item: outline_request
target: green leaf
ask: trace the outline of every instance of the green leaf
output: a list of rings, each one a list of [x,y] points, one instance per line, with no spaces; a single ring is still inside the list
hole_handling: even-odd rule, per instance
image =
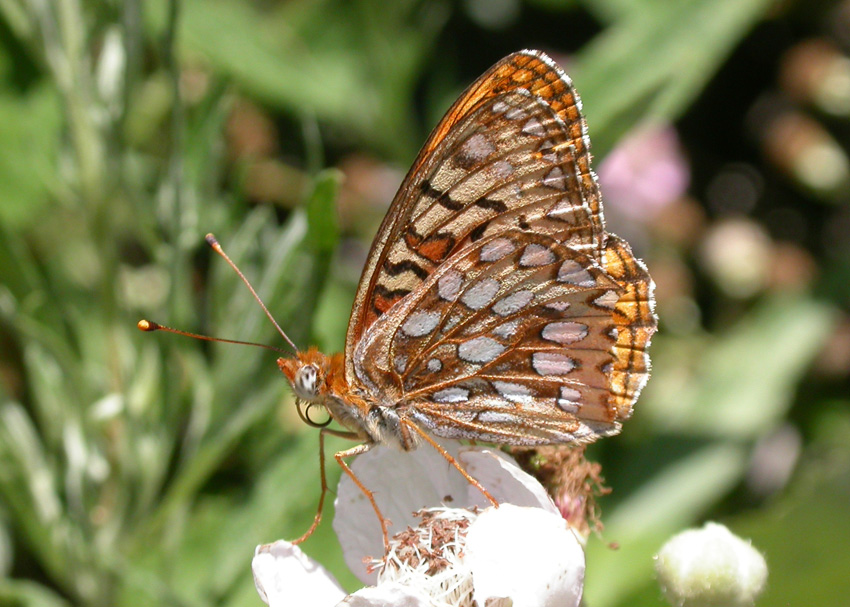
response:
[[[340,127],[383,149],[398,155],[407,153],[414,145],[411,139],[411,99],[420,67],[448,16],[441,2],[422,4],[410,0],[387,3],[376,0],[337,1],[331,0],[309,3],[283,3],[275,8],[223,0],[190,0],[182,4],[182,43],[255,97],[298,116],[307,115]],[[163,2],[146,3],[147,20],[154,31],[161,30],[167,9]]]
[[[666,540],[677,531],[692,524],[738,482],[745,468],[747,453],[744,448],[722,444],[702,448],[691,455],[662,469],[650,480],[605,516],[604,542],[614,542],[619,546],[615,551],[592,538],[588,545],[588,562],[585,592],[588,604],[604,607],[617,604],[619,600],[652,578],[652,557]]]
[[[29,581],[0,578],[0,604],[9,607],[71,607],[71,603],[44,585]]]
[[[21,406],[13,402],[0,403],[0,460],[3,464],[0,468],[0,494],[7,509],[16,522],[19,533],[32,552],[40,556],[42,566],[56,576],[62,577],[68,570],[68,556],[65,541],[70,521],[64,518],[63,504],[56,481],[56,471],[40,439],[35,425]]]
[[[29,90],[25,95],[17,96],[5,91],[0,91],[0,202],[0,221],[20,227],[35,221],[44,208],[50,201],[50,195],[57,186],[58,143],[61,139],[61,114],[54,91],[48,85],[39,85]]]
[[[774,0],[683,0],[676,2],[644,2],[640,10],[629,11],[581,50],[572,74],[582,98],[592,133],[595,155],[604,156],[624,133],[642,121],[649,119],[671,121],[678,117],[698,94],[741,38],[763,15]]]
[[[339,230],[337,216],[337,199],[343,176],[341,172],[335,169],[330,169],[322,172],[316,176],[314,188],[306,207],[308,228],[307,237],[307,244],[313,248],[317,254],[333,254],[339,239]]]
[[[794,398],[794,388],[827,338],[836,320],[835,310],[810,299],[799,297],[767,299],[725,334],[714,340],[707,339],[684,344],[658,342],[662,347],[652,353],[656,371],[641,402],[642,414],[652,416],[656,427],[668,430],[723,437],[754,438],[773,428],[786,413]]]
[[[758,603],[759,607],[783,607],[787,605],[844,605],[850,592],[850,579],[846,574],[850,569],[850,553],[847,549],[847,541],[850,537],[850,518],[847,513],[850,502],[850,401],[844,399],[834,402],[833,411],[820,415],[819,426],[813,429],[811,445],[803,455],[790,485],[783,495],[761,509],[749,511],[728,521],[728,525],[736,534],[752,540],[754,546],[765,554],[769,570],[768,589]]]
[[[790,486],[765,505],[736,516],[720,519],[736,535],[750,541],[755,548],[764,554],[769,570],[767,589],[757,602],[758,607],[785,607],[789,605],[843,605],[850,591],[850,582],[846,574],[850,567],[850,554],[846,549],[845,538],[850,538],[850,519],[847,515],[847,505],[850,500],[850,402],[844,400],[835,403],[835,413],[822,416],[822,428],[813,430],[814,440],[802,458]],[[632,592],[620,593],[620,600],[613,603],[625,607],[658,607],[659,603],[659,587],[645,567],[646,554],[639,556],[641,580],[635,580]],[[619,584],[622,576],[631,577],[632,563],[624,561],[615,576],[609,580]],[[589,560],[588,568],[589,574],[594,565]]]

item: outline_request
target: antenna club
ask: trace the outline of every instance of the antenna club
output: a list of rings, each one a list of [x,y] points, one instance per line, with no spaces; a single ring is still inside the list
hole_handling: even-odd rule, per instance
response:
[[[161,327],[158,324],[144,319],[138,321],[137,326],[138,329],[145,332],[152,332],[157,330]]]
[[[205,237],[205,239],[209,246],[216,250],[220,249],[220,245],[215,237],[212,233],[208,233]]]

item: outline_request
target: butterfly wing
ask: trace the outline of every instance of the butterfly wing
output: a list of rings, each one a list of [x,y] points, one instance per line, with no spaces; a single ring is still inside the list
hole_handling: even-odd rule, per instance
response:
[[[613,349],[614,361],[609,377],[610,405],[615,411],[618,418],[624,419],[630,417],[632,407],[649,378],[650,360],[647,349],[657,328],[657,318],[655,314],[654,284],[644,264],[634,256],[628,244],[615,235],[607,234],[603,263],[606,273],[617,282],[622,291],[614,308],[612,317],[615,323],[617,339]]]
[[[618,430],[624,411],[610,405],[611,373],[619,359],[613,354],[619,338],[616,307],[626,291],[589,257],[548,236],[509,229],[474,242],[438,268],[417,289],[377,321],[357,349],[355,369],[365,388],[378,403],[395,407],[399,415],[410,417],[439,436],[531,445],[589,440]]]
[[[605,232],[597,183],[590,169],[589,146],[579,100],[568,79],[544,54],[525,50],[502,60],[465,91],[432,134],[403,183],[376,237],[357,293],[346,342],[346,379],[370,401],[391,408],[440,436],[527,445],[592,440],[618,431],[648,377],[649,359],[646,350],[656,327],[652,280],[624,241]]]
[[[605,245],[598,187],[590,168],[589,145],[579,100],[568,77],[545,55],[536,51],[522,51],[504,58],[474,83],[459,98],[431,134],[401,186],[374,241],[356,294],[346,340],[346,377],[352,386],[357,380],[353,366],[356,347],[369,328],[394,305],[418,287],[436,268],[454,253],[489,234],[511,227],[551,235],[600,262]]]

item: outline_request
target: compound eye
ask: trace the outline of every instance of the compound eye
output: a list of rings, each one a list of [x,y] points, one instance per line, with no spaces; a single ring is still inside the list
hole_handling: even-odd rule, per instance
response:
[[[311,364],[300,367],[296,374],[294,387],[299,397],[307,399],[313,399],[317,396],[318,378],[318,370],[316,366]]]

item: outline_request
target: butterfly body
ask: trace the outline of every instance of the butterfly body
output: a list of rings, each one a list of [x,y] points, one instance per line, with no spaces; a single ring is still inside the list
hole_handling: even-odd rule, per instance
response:
[[[417,447],[419,442],[415,436],[401,430],[400,417],[394,404],[386,405],[366,400],[362,395],[362,390],[354,390],[349,387],[344,375],[343,357],[341,353],[328,356],[313,348],[305,352],[298,352],[294,358],[279,358],[278,364],[299,399],[324,407],[334,420],[353,434],[352,438],[356,438],[370,445],[379,444],[409,451]]]

